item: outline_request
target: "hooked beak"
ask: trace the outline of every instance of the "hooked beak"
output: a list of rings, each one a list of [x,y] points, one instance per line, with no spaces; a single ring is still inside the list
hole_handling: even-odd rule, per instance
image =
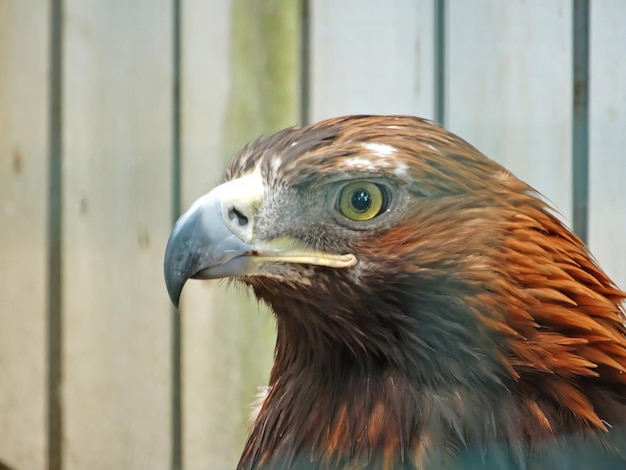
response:
[[[221,185],[196,201],[177,221],[170,235],[165,252],[164,271],[167,289],[172,303],[178,307],[182,289],[188,279],[210,279],[259,274],[261,264],[272,262],[310,264],[337,268],[353,266],[357,260],[353,254],[340,255],[315,251],[292,239],[282,238],[261,242],[254,238],[257,212],[263,201],[264,187],[260,174],[256,172]]]

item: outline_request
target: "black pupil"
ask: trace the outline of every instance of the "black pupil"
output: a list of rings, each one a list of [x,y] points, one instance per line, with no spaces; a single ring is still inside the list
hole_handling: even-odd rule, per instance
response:
[[[360,189],[355,191],[352,195],[351,200],[351,204],[354,209],[359,212],[363,212],[367,210],[371,205],[371,197],[370,193],[362,189]]]

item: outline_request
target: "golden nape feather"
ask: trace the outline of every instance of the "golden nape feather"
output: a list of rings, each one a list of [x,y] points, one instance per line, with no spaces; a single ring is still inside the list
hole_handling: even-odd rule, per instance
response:
[[[165,273],[170,296],[176,305],[186,280],[231,277],[247,285],[274,311],[277,325],[275,360],[267,390],[239,464],[240,469],[274,468],[349,469],[353,468],[414,469],[465,468],[626,468],[626,340],[622,302],[626,297],[598,266],[583,243],[561,223],[534,190],[460,138],[430,122],[407,116],[346,116],[299,128],[290,128],[246,145],[231,161],[224,183],[197,201],[175,225],[166,250]]]

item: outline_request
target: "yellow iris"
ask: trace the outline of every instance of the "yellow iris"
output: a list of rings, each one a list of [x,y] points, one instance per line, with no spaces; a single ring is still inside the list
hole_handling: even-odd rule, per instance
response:
[[[342,214],[348,218],[355,221],[366,221],[372,219],[380,213],[384,200],[382,192],[379,186],[371,182],[365,181],[356,181],[348,184],[342,189],[339,198],[339,208]]]

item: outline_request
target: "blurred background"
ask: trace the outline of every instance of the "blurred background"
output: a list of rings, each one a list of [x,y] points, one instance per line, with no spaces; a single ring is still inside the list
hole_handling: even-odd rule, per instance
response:
[[[250,403],[258,388],[267,382],[275,335],[272,317],[243,290],[220,282],[193,282],[186,286],[180,315],[169,304],[162,276],[162,259],[168,234],[179,212],[218,183],[228,158],[249,140],[287,126],[350,113],[406,113],[437,120],[542,192],[586,241],[604,269],[622,288],[626,288],[626,48],[626,2],[622,0],[131,0],[0,0],[0,469],[234,469],[245,438]]]

